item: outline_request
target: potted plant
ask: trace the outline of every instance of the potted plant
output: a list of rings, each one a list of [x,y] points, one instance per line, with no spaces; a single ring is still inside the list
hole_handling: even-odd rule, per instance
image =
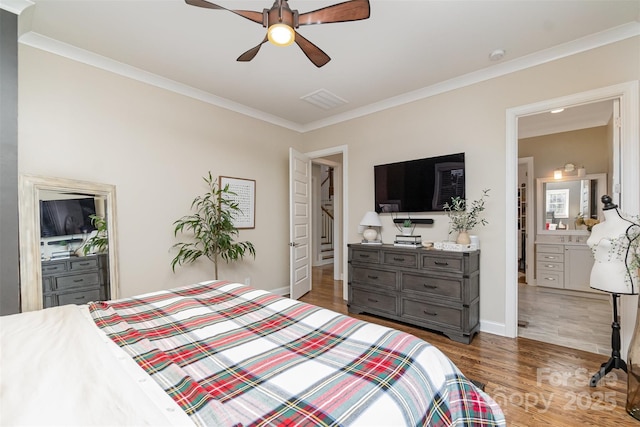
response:
[[[406,219],[403,221],[402,230],[402,234],[406,236],[408,236],[412,235],[413,229],[412,222],[410,219]]]
[[[233,216],[242,212],[237,203],[228,197],[235,195],[227,185],[223,188],[219,188],[210,171],[207,177],[203,177],[209,189],[204,195],[195,197],[190,208],[196,212],[191,215],[184,216],[174,222],[174,237],[179,233],[192,233],[193,241],[176,243],[171,247],[178,248],[178,253],[171,262],[172,271],[175,271],[175,267],[184,263],[192,263],[203,255],[214,262],[214,279],[218,280],[218,262],[220,257],[227,262],[242,259],[247,252],[255,257],[255,248],[250,241],[235,242],[233,238],[239,234],[233,223]]]
[[[103,217],[96,215],[90,215],[91,223],[96,229],[96,234],[87,239],[82,248],[84,255],[86,256],[93,253],[101,253],[106,251],[108,247],[107,222]]]
[[[459,233],[455,243],[464,244],[469,244],[470,240],[468,232],[478,225],[485,225],[489,222],[481,215],[485,208],[485,199],[488,195],[489,189],[485,189],[479,199],[473,201],[468,205],[466,200],[459,197],[455,197],[451,198],[451,203],[446,202],[443,207],[447,214],[450,220],[450,225],[449,234],[455,231]]]

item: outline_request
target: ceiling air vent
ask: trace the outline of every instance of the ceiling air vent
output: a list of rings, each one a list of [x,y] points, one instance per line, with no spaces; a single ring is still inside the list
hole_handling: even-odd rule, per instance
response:
[[[330,92],[325,89],[321,89],[301,97],[301,99],[314,105],[325,110],[328,110],[346,104],[348,101]]]

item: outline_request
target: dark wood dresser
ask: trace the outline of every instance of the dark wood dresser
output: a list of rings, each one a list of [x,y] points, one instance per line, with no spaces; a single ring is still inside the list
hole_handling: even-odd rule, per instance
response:
[[[47,261],[42,261],[43,308],[69,304],[83,304],[89,302],[109,299],[110,293],[108,258],[107,253],[83,257],[73,257],[64,259]]]
[[[453,340],[468,344],[479,329],[479,263],[480,251],[459,252],[398,247],[393,245],[381,245],[349,244],[348,305],[350,313],[368,313],[441,332]]]

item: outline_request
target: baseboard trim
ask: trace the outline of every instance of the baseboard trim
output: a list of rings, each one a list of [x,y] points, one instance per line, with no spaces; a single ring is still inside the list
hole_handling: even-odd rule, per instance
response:
[[[507,337],[505,324],[496,322],[481,320],[480,323],[480,331],[497,335]]]

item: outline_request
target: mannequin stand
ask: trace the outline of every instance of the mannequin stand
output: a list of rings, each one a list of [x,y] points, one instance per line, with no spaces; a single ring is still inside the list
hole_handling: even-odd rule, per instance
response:
[[[611,340],[612,346],[612,354],[609,360],[601,365],[600,370],[593,375],[590,381],[590,387],[596,387],[598,382],[602,378],[613,369],[621,369],[625,372],[627,372],[627,366],[625,361],[620,356],[620,348],[621,344],[620,335],[620,325],[618,321],[617,302],[620,295],[614,293],[612,294],[613,302],[613,311],[612,334]]]

